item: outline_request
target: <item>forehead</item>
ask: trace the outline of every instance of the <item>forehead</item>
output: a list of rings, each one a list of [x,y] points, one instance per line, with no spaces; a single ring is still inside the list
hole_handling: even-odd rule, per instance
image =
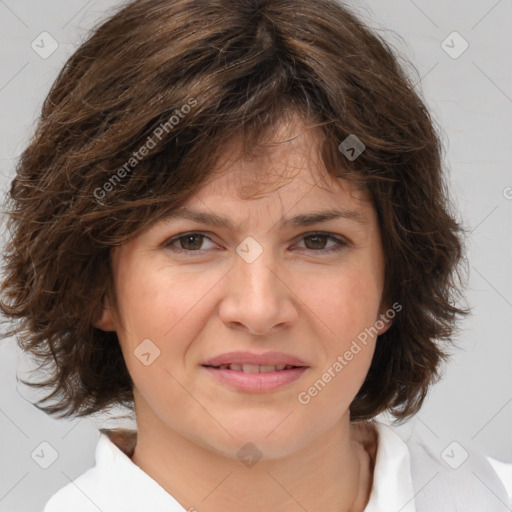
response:
[[[289,121],[284,121],[280,123],[272,138],[256,149],[246,147],[243,136],[236,137],[222,148],[212,171],[206,183],[194,195],[186,204],[202,202],[215,198],[224,201],[237,200],[263,203],[278,200],[286,202],[328,202],[333,205],[337,202],[349,203],[353,206],[366,207],[369,199],[368,193],[352,182],[332,175],[328,172],[322,160],[321,151],[323,140],[323,135],[320,129],[307,125],[297,117]]]

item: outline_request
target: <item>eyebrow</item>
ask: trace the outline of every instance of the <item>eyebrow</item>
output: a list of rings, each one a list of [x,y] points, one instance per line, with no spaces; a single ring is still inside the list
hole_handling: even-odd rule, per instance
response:
[[[279,223],[279,227],[292,226],[308,226],[341,218],[350,220],[362,225],[367,225],[367,220],[358,211],[346,209],[330,209],[304,214],[300,214],[290,218],[284,218]],[[232,231],[236,231],[236,226],[228,218],[220,216],[212,212],[202,212],[184,208],[182,208],[170,212],[161,220],[170,221],[174,219],[186,219],[213,226],[225,228]]]

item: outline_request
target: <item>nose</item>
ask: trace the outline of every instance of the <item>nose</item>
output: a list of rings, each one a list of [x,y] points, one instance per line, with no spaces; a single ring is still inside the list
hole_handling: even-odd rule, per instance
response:
[[[256,260],[250,263],[237,256],[233,268],[228,274],[224,282],[224,294],[219,310],[220,319],[230,328],[241,330],[254,335],[264,335],[288,328],[299,318],[298,306],[298,300],[290,284],[290,275],[276,259],[275,255],[269,250],[264,250]]]

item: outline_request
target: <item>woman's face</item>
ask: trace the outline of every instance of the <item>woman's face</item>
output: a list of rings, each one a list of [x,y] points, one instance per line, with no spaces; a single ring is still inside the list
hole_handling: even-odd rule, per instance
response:
[[[278,458],[318,440],[339,422],[348,421],[348,407],[362,385],[370,365],[376,339],[374,326],[381,334],[390,325],[380,319],[386,308],[380,305],[384,279],[384,260],[376,214],[367,197],[348,182],[328,178],[317,152],[319,141],[314,131],[301,132],[302,124],[284,126],[283,139],[296,138],[274,146],[266,155],[229,164],[173,216],[158,223],[113,252],[114,280],[118,306],[114,319],[106,308],[96,326],[116,330],[133,383],[138,422],[144,416],[204,447],[234,458],[244,444],[252,442],[266,458]],[[261,187],[265,179],[272,185],[256,198],[243,197],[243,193]],[[225,153],[232,155],[236,144]],[[277,177],[286,177],[284,182],[275,181]]]

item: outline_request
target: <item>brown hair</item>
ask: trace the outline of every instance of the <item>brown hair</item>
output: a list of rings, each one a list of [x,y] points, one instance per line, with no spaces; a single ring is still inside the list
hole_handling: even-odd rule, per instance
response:
[[[52,390],[37,406],[52,414],[83,416],[104,410],[115,404],[133,406],[132,382],[125,365],[116,333],[99,330],[90,324],[104,294],[114,301],[109,251],[133,237],[186,200],[208,179],[221,148],[242,132],[246,147],[256,153],[280,121],[295,114],[322,131],[321,155],[327,171],[335,177],[349,179],[368,190],[378,215],[385,255],[385,301],[403,306],[389,330],[380,336],[367,378],[351,406],[351,420],[368,419],[387,409],[401,420],[417,412],[448,351],[439,342],[451,340],[457,315],[468,313],[455,305],[462,247],[462,229],[452,216],[441,164],[441,145],[431,117],[390,47],[335,0],[139,0],[129,3],[94,30],[65,64],[46,98],[35,134],[20,158],[8,197],[10,239],[6,248],[1,310],[16,323],[4,336],[16,335],[20,346],[34,355],[49,375],[31,385]],[[366,146],[358,158],[349,158],[337,147],[351,134]]]

